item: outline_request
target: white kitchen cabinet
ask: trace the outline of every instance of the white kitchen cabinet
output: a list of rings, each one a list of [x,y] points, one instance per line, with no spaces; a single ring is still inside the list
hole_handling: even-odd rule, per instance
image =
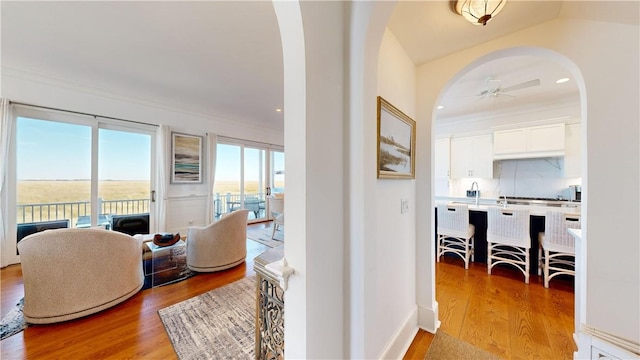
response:
[[[451,139],[450,150],[451,178],[493,178],[493,158],[492,135],[484,135],[455,138]]]
[[[552,125],[547,125],[506,130],[494,131],[493,155],[495,160],[510,159],[515,159],[565,156],[565,124],[554,124]]]
[[[581,124],[570,124],[566,125],[565,132],[566,137],[565,140],[564,173],[564,177],[571,178],[581,177]]]
[[[449,196],[450,190],[450,139],[447,138],[435,140],[434,153],[434,192],[435,196]]]
[[[450,141],[449,137],[444,139],[439,139],[435,140],[434,160],[434,164],[435,178],[438,179],[450,178]]]

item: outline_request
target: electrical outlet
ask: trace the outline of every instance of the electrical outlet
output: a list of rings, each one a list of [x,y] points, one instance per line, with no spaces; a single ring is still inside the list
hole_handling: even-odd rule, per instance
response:
[[[405,198],[403,199],[401,199],[401,213],[405,213],[409,211],[409,200]]]

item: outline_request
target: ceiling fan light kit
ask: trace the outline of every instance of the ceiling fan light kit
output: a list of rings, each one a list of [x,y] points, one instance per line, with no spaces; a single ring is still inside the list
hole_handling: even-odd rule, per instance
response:
[[[506,3],[506,0],[458,0],[456,6],[456,11],[468,21],[475,25],[483,25],[483,26],[500,12]]]

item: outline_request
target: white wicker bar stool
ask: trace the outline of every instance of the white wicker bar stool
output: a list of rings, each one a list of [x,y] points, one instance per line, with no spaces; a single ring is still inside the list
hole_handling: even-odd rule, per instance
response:
[[[488,274],[491,274],[493,266],[503,263],[511,265],[519,269],[524,275],[525,284],[529,284],[529,271],[530,267],[529,262],[529,250],[531,246],[530,229],[530,218],[529,210],[519,209],[504,209],[496,207],[490,207],[488,211],[487,238],[488,248],[487,260],[488,270]]]
[[[581,225],[580,220],[576,218],[572,218],[561,212],[547,211],[545,218],[545,231],[540,233],[538,239],[539,243],[538,254],[539,260],[538,275],[544,274],[544,284],[545,288],[549,288],[549,281],[554,277],[561,274],[571,275],[575,277],[575,250],[574,237],[568,233],[568,228],[579,229]]]
[[[447,205],[441,204],[437,206],[438,225],[437,228],[438,237],[437,248],[437,261],[440,262],[440,257],[446,253],[452,253],[461,257],[464,262],[465,269],[469,268],[469,262],[474,260],[474,244],[475,226],[469,223],[469,213],[468,206],[464,204],[451,204]]]

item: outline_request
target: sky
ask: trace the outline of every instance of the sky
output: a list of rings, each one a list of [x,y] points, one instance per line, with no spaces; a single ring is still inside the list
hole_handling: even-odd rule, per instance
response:
[[[18,180],[85,180],[91,178],[91,127],[89,126],[31,119],[19,117],[17,121],[17,170]],[[150,135],[103,129],[99,129],[99,180],[150,180]]]

